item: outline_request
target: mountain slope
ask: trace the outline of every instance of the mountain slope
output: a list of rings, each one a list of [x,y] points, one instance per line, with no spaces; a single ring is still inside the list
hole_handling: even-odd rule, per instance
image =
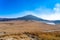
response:
[[[19,20],[25,20],[26,21],[31,20],[38,21],[49,24],[60,24],[60,20],[48,21],[50,20],[45,20],[41,18],[35,17],[37,16],[30,15],[26,15],[26,16],[15,18],[0,18],[0,21],[8,21]]]
[[[52,22],[56,23],[54,24],[60,24],[60,20],[56,20]]]
[[[45,21],[41,18],[39,18],[35,16],[31,15],[27,15],[27,16],[17,18],[19,21],[19,19],[22,20],[30,20],[41,21]]]

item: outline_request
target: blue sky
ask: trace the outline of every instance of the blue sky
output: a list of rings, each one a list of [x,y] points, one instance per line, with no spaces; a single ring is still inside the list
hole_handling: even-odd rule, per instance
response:
[[[11,18],[16,17],[21,17],[22,16],[31,14],[44,19],[51,20],[60,20],[59,16],[60,18],[60,10],[59,12],[60,8],[60,0],[0,0],[0,17],[7,17]]]

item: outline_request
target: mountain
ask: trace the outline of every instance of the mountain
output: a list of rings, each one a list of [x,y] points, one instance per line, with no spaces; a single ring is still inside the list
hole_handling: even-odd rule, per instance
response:
[[[60,24],[60,20],[56,20],[52,22],[56,23],[54,24]]]
[[[41,21],[47,21],[49,20],[45,20],[41,18],[35,17],[37,16],[30,15],[26,15],[26,16],[15,18],[0,18],[0,21],[7,21],[18,20],[26,20],[26,21],[30,20]]]
[[[50,20],[45,20],[41,18],[31,15],[26,15],[26,16],[15,18],[0,18],[0,21],[8,21],[19,20],[25,20],[26,21],[31,20],[38,21],[49,24],[60,24],[60,20],[48,21]]]
[[[35,16],[31,15],[27,15],[27,16],[17,18],[17,20],[30,20],[41,21],[46,21],[41,18],[39,18]]]

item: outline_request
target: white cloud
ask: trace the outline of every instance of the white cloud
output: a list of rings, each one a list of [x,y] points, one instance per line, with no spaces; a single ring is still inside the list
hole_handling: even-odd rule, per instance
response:
[[[53,12],[47,12],[52,14],[47,15],[47,14],[39,16],[41,17],[41,18],[49,20],[60,20],[60,4],[56,4],[52,11]]]
[[[28,9],[28,11],[24,11],[20,13],[15,14],[14,13],[15,17],[20,17],[26,15],[27,15],[31,14],[44,19],[49,20],[60,20],[60,4],[58,3],[54,5],[56,6],[52,9],[47,8],[43,7],[38,8],[33,11],[29,11]],[[12,14],[11,19],[13,16]],[[25,15],[23,15],[23,14],[24,14]],[[22,16],[20,16],[20,15],[21,15]]]
[[[52,9],[50,9],[42,7],[38,8],[33,11],[28,11],[22,12],[26,14],[31,14],[39,17],[47,20],[60,20],[60,4],[58,3],[54,5],[56,6]]]

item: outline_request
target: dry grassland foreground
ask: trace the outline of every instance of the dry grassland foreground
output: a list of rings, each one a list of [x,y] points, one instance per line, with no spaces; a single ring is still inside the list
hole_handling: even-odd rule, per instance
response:
[[[59,27],[60,29],[59,25],[50,25],[40,22],[36,21],[32,21],[28,20],[30,21],[26,21],[22,20],[24,21],[10,21],[0,22],[0,40],[60,40],[60,31],[58,31],[56,30],[60,30]]]

